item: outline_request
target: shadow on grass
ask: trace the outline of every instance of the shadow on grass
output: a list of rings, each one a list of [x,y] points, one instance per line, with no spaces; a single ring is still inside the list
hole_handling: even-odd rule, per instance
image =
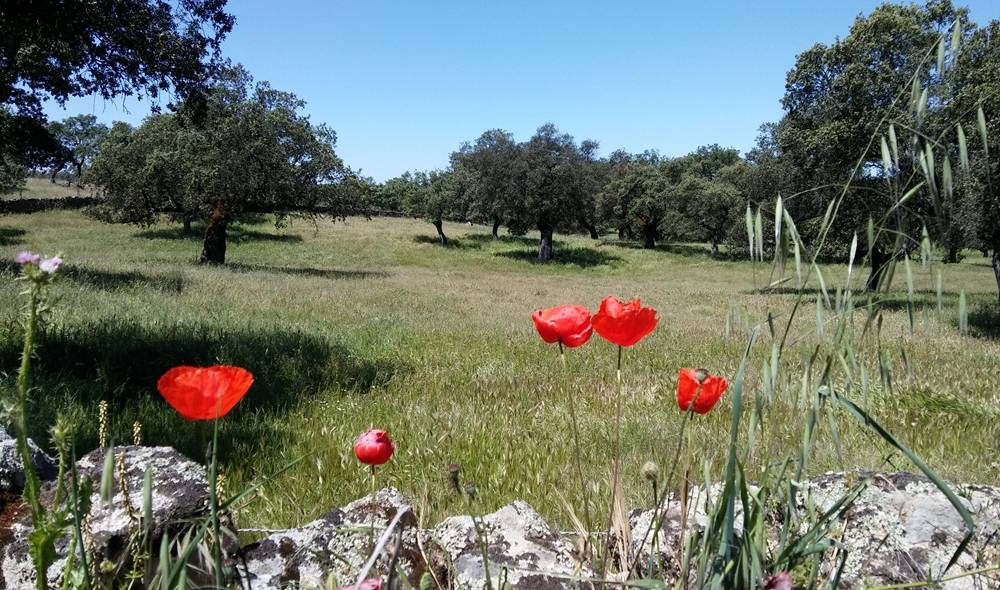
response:
[[[227,263],[226,268],[238,273],[265,272],[275,274],[286,274],[300,276],[317,277],[336,280],[351,280],[379,278],[388,278],[390,274],[384,271],[355,271],[328,269],[281,267],[236,263]]]
[[[666,253],[686,257],[692,257],[705,258],[717,261],[736,261],[727,252],[720,252],[713,257],[708,245],[696,244],[672,243],[658,243],[652,251]],[[609,246],[632,250],[645,250],[641,242],[632,240],[601,240],[600,246]]]
[[[532,238],[524,236],[501,235],[496,238],[489,234],[474,233],[476,234],[467,234],[462,238],[476,245],[474,247],[481,248],[488,244],[500,244],[513,245],[522,248],[538,247],[539,241],[537,238]]]
[[[13,227],[0,227],[0,246],[7,246],[18,245],[24,242],[20,238],[27,234],[26,230]]]
[[[276,234],[231,224],[227,229],[227,243],[234,244],[263,241],[281,243],[302,243],[304,238],[295,234]],[[170,227],[145,230],[135,233],[136,238],[151,240],[179,240],[203,242],[205,229],[204,225],[195,225],[190,235],[185,236],[182,227]]]
[[[438,246],[442,246],[439,236],[433,236],[421,234],[413,237],[413,242],[419,244],[425,244]],[[460,249],[466,249],[470,247],[461,240],[451,237],[447,237],[447,243],[442,247]]]
[[[64,265],[63,270],[66,279],[103,291],[112,291],[136,289],[152,289],[168,294],[179,294],[184,290],[185,282],[183,274],[179,271],[157,275],[148,275],[137,271],[123,272],[118,272],[99,270],[76,265]],[[20,274],[21,265],[13,260],[0,260],[0,272],[10,273],[16,276]]]
[[[975,304],[970,304],[970,309],[968,316],[969,331],[974,336],[994,340],[1000,339],[1000,306],[995,299],[991,298],[986,302],[978,302]],[[957,328],[957,318],[956,320],[956,330]]]
[[[560,246],[556,241],[553,246],[553,260],[548,264],[573,265],[585,268],[600,266],[613,266],[623,261],[622,258],[605,253],[592,248]],[[546,264],[538,262],[538,250],[536,248],[527,250],[513,250],[495,253],[495,255],[521,261],[539,264]]]
[[[30,436],[40,443],[48,442],[47,428],[55,423],[56,414],[67,412],[78,419],[77,448],[81,453],[97,447],[97,418],[99,401],[108,400],[111,428],[110,437],[119,442],[131,442],[133,423],[141,420],[144,445],[170,445],[198,461],[203,456],[205,436],[211,438],[211,422],[188,422],[165,403],[157,391],[156,382],[169,369],[178,365],[209,366],[218,364],[244,366],[256,379],[246,396],[220,423],[220,458],[235,463],[250,462],[255,457],[276,456],[293,435],[283,427],[283,417],[293,406],[328,388],[362,392],[385,385],[401,368],[388,361],[365,361],[349,350],[317,336],[299,331],[274,328],[201,324],[147,325],[131,320],[108,318],[75,325],[52,325],[41,335],[38,356],[31,369],[35,393]],[[22,344],[22,329],[15,321],[0,326],[0,370],[6,373],[0,384],[9,391],[14,387]]]
[[[180,294],[186,285],[183,274],[179,271],[162,275],[148,275],[138,272],[114,272],[91,269],[74,265],[69,266],[65,275],[67,279],[87,285],[100,290],[111,291],[139,288],[157,290],[167,294]]]

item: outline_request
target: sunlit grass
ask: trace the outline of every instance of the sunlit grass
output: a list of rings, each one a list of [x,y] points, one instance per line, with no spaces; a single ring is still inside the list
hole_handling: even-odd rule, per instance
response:
[[[651,502],[637,471],[646,459],[668,464],[680,425],[675,393],[677,368],[699,366],[733,379],[749,333],[732,322],[730,340],[724,339],[729,309],[752,326],[772,314],[779,339],[793,307],[795,293],[761,294],[754,290],[769,281],[770,265],[712,260],[700,245],[675,245],[650,252],[612,239],[559,238],[553,265],[534,264],[535,237],[490,239],[488,227],[445,224],[452,246],[435,246],[433,226],[415,220],[351,218],[342,223],[298,221],[280,231],[265,223],[233,228],[225,267],[199,266],[200,238],[182,238],[179,226],[164,224],[149,230],[95,223],[75,211],[0,218],[1,254],[9,262],[20,249],[65,254],[69,267],[38,354],[36,440],[61,409],[79,418],[78,454],[97,446],[97,402],[110,400],[114,440],[130,441],[133,420],[143,422],[144,444],[172,444],[199,459],[208,425],[184,422],[155,392],[155,379],[174,364],[240,364],[258,378],[246,399],[222,421],[223,462],[231,490],[250,485],[301,455],[308,458],[260,490],[241,509],[241,526],[279,527],[301,523],[370,492],[365,469],[352,457],[352,441],[370,425],[388,430],[398,450],[378,477],[411,497],[427,523],[467,510],[449,484],[448,463],[460,463],[462,481],[474,481],[487,510],[524,498],[557,526],[570,526],[554,490],[560,490],[583,512],[574,467],[567,395],[575,396],[585,474],[593,489],[595,519],[606,520],[613,439],[615,347],[599,338],[567,352],[573,390],[565,393],[556,346],[542,343],[529,318],[534,309],[575,302],[595,309],[606,295],[642,301],[662,314],[658,330],[624,353],[622,465],[629,506]],[[916,263],[913,335],[906,315],[906,281],[898,275],[881,331],[860,339],[866,316],[864,293],[856,293],[852,342],[871,379],[867,404],[874,417],[918,452],[942,477],[999,484],[997,438],[1000,314],[991,267],[975,253],[962,263],[923,270]],[[794,318],[773,399],[765,403],[748,471],[799,449],[806,407],[801,378],[815,346],[829,346],[837,329],[833,310],[825,310],[824,340],[817,340],[815,292],[809,291]],[[824,421],[808,469],[812,473],[851,467],[913,468],[846,416],[838,422],[842,461]],[[11,390],[20,344],[21,291],[12,261],[0,266],[0,368],[8,374],[1,387]],[[695,462],[709,460],[717,477],[723,468],[731,420],[727,395],[713,413],[695,418],[691,428]],[[761,393],[761,368],[772,347],[767,324],[750,361],[745,401]],[[879,381],[878,342],[892,355],[892,390]],[[846,266],[822,266],[831,299],[846,279]],[[971,337],[958,337],[959,290],[967,292]],[[937,315],[936,268],[944,275],[943,314]],[[852,288],[862,287],[868,269],[855,268]],[[931,338],[925,338],[922,310],[927,306]],[[849,394],[861,403],[860,383]],[[821,368],[809,366],[814,384]]]

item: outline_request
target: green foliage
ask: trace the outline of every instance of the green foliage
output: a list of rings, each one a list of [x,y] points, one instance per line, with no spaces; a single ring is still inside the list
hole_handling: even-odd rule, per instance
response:
[[[100,95],[107,101],[117,96],[135,94],[153,101],[156,110],[161,93],[172,92],[183,99],[200,95],[217,64],[221,42],[236,20],[223,10],[225,2],[218,0],[193,0],[175,4],[138,0],[122,2],[103,0],[81,4],[47,0],[19,4],[16,10],[5,11],[0,23],[0,167],[10,154],[25,166],[47,165],[31,152],[52,156],[62,151],[47,136],[42,106],[44,100],[53,99],[63,105],[70,96]],[[18,128],[18,133],[9,133],[5,126]]]
[[[204,126],[196,125],[184,114],[154,115],[135,131],[124,124],[116,124],[92,164],[86,179],[101,188],[102,201],[90,211],[95,217],[110,222],[152,225],[162,213],[204,218],[222,235],[207,231],[203,261],[225,262],[225,227],[242,213],[276,213],[279,224],[289,215],[341,215],[360,208],[359,203],[344,203],[344,198],[357,198],[356,191],[339,191],[336,186],[350,173],[333,151],[337,136],[323,124],[315,126],[299,112],[305,104],[294,95],[271,88],[266,82],[255,83],[241,66],[222,70],[218,81],[208,90]]]
[[[51,174],[53,183],[57,173],[67,164],[72,164],[75,168],[75,178],[79,184],[83,170],[92,160],[99,150],[99,144],[110,134],[107,125],[97,123],[97,118],[93,115],[78,115],[59,122],[51,122],[48,126],[49,131],[61,145],[62,149],[53,162]]]

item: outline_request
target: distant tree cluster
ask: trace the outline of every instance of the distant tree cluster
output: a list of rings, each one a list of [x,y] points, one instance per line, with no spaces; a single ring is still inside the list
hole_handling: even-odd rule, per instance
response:
[[[515,236],[536,229],[540,234],[538,260],[547,262],[554,257],[552,240],[555,233],[586,233],[596,239],[602,230],[611,229],[623,237],[641,236],[645,248],[654,248],[658,240],[679,239],[710,242],[715,253],[736,215],[741,215],[745,202],[733,181],[738,175],[736,168],[744,164],[736,150],[708,145],[683,158],[665,159],[652,150],[636,156],[619,150],[607,158],[598,158],[598,142],[590,140],[577,142],[550,123],[542,126],[527,142],[516,142],[510,133],[497,129],[487,131],[473,143],[466,143],[450,156],[450,166],[445,170],[408,172],[381,185],[375,204],[380,208],[402,211],[411,216],[425,219],[435,226],[442,245],[448,242],[443,230],[443,221],[471,221],[490,225],[495,238],[502,226]]]
[[[273,213],[280,224],[288,215],[341,215],[354,211],[355,196],[342,181],[351,173],[334,151],[337,135],[323,124],[314,125],[300,112],[305,102],[264,82],[255,83],[242,66],[224,68],[207,92],[197,120],[192,119],[185,103],[177,113],[152,115],[136,130],[124,123],[115,123],[93,160],[84,178],[100,188],[100,201],[88,214],[108,222],[152,225],[165,213],[188,224],[192,218],[209,220],[200,262],[225,263],[227,225],[243,213]]]

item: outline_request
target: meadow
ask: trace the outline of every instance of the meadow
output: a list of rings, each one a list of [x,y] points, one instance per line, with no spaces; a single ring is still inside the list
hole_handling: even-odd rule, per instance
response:
[[[448,464],[459,464],[461,482],[474,481],[483,512],[523,498],[557,527],[571,527],[559,490],[580,513],[582,501],[575,469],[568,403],[572,395],[579,419],[583,467],[599,521],[606,516],[615,442],[616,347],[598,337],[566,354],[572,386],[565,392],[557,347],[539,339],[530,317],[533,310],[576,302],[596,311],[602,298],[639,299],[662,316],[655,332],[624,352],[620,458],[628,506],[649,505],[652,499],[638,468],[649,459],[666,468],[676,447],[681,414],[676,402],[677,370],[697,366],[733,380],[753,325],[765,322],[748,364],[743,407],[757,406],[760,416],[747,466],[749,478],[765,463],[799,452],[809,390],[821,369],[809,361],[834,337],[835,310],[824,310],[824,335],[818,335],[815,279],[793,318],[795,279],[773,292],[760,291],[772,275],[771,264],[711,258],[706,245],[673,243],[651,251],[617,239],[556,236],[554,264],[534,264],[538,236],[490,238],[489,227],[445,224],[450,246],[438,246],[432,225],[416,220],[387,218],[303,221],[278,229],[265,217],[231,227],[226,266],[199,266],[200,233],[184,238],[179,225],[165,223],[146,229],[97,223],[72,210],[0,217],[0,388],[13,391],[21,344],[23,304],[14,256],[22,250],[65,255],[67,272],[54,289],[56,302],[44,328],[34,374],[33,439],[43,443],[58,411],[76,419],[78,456],[98,446],[98,402],[109,401],[112,441],[130,444],[135,420],[142,422],[142,444],[174,446],[196,459],[203,456],[211,425],[184,421],[156,393],[157,377],[176,364],[245,366],[257,379],[249,394],[221,423],[221,460],[229,492],[262,480],[296,458],[303,458],[239,505],[239,526],[273,528],[296,526],[370,492],[369,474],[351,452],[356,436],[372,425],[387,430],[398,446],[392,460],[378,471],[379,484],[397,486],[413,501],[425,525],[471,509],[451,485]],[[848,330],[859,364],[871,375],[866,393],[855,380],[844,391],[943,477],[958,482],[1000,484],[999,311],[990,260],[969,251],[963,263],[922,269],[914,260],[913,328],[906,311],[907,285],[900,272],[884,302],[882,328],[862,334],[867,312],[862,286],[869,269],[854,267],[855,308]],[[915,470],[904,457],[841,411],[836,417],[836,437],[825,420],[819,425],[807,473],[858,468]],[[708,460],[715,478],[725,469],[732,403],[728,394],[710,414],[695,417],[689,428],[696,465]],[[792,317],[774,392],[764,389],[762,365],[771,353],[770,312],[778,339]],[[828,290],[846,289],[847,265],[821,266]],[[958,293],[964,289],[969,302],[969,335],[958,335]],[[943,275],[942,310],[937,313],[936,271]]]

